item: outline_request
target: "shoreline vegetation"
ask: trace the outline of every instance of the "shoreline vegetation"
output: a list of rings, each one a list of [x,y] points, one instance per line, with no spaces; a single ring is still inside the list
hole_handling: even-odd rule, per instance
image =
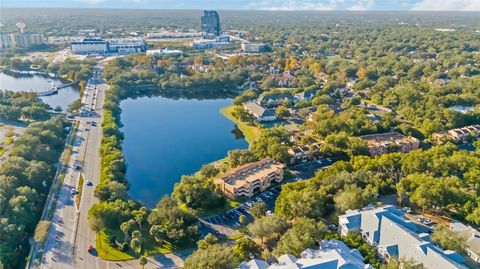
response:
[[[188,84],[187,88],[172,90],[178,87],[173,80],[155,85],[144,78],[139,78],[139,72],[124,71],[139,68],[148,68],[141,64],[152,60],[149,56],[134,55],[114,60],[107,64],[103,72],[110,85],[106,91],[104,110],[104,118],[102,125],[104,135],[101,147],[101,183],[96,187],[95,194],[100,201],[89,210],[89,225],[98,233],[96,245],[101,258],[108,259],[131,259],[141,255],[152,255],[169,253],[174,250],[189,248],[193,246],[198,236],[197,217],[216,214],[237,206],[239,202],[226,200],[221,194],[216,193],[213,183],[213,179],[220,171],[217,166],[225,171],[230,165],[226,159],[216,161],[211,164],[204,165],[201,170],[193,175],[185,175],[176,185],[171,197],[165,196],[152,211],[129,199],[127,194],[128,182],[125,177],[126,169],[125,159],[122,151],[123,133],[119,130],[122,126],[120,117],[121,113],[120,103],[122,99],[159,95],[174,98],[217,98],[221,96],[233,97],[239,94],[225,89],[230,88],[235,88],[244,77],[235,77],[229,78],[230,73],[219,78],[210,77],[200,74],[203,78],[196,84]],[[220,113],[235,123],[242,132],[250,146],[261,131],[258,128],[237,120],[233,116],[231,110],[233,105],[221,109]],[[163,215],[159,219],[175,217],[185,219],[184,223],[177,227],[165,227],[164,221],[158,222],[158,214],[164,214],[164,204],[170,204],[172,213],[168,216]],[[180,237],[166,235],[169,229],[177,229],[184,230],[185,235]],[[186,201],[198,200],[196,196],[201,193],[209,194],[196,204],[192,204]],[[122,214],[113,220],[108,216],[111,211],[118,212],[122,210]],[[138,220],[138,211],[143,211],[143,222]],[[154,75],[162,78],[166,74]],[[154,76],[152,72],[147,76]],[[191,194],[194,198],[187,198]],[[135,240],[134,233],[139,240]],[[145,86],[140,89],[140,85]]]
[[[261,129],[255,126],[248,125],[248,123],[244,122],[243,122],[239,120],[233,116],[233,109],[235,108],[234,104],[229,106],[225,107],[220,110],[220,113],[230,120],[235,123],[239,130],[241,131],[249,145],[249,146],[252,145],[253,141],[261,134]]]

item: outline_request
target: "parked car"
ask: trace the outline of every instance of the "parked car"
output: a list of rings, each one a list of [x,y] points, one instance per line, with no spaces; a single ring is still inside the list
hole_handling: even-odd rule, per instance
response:
[[[403,211],[406,213],[411,214],[415,213],[414,212],[414,210],[413,210],[409,207],[403,207],[402,210]]]
[[[77,193],[77,190],[74,188],[71,189],[71,194],[74,195],[78,194]]]
[[[434,224],[435,223],[431,220],[427,218],[423,217],[420,217],[419,216],[418,221],[425,225],[429,226]]]
[[[338,225],[334,223],[330,223],[328,226],[330,230],[336,231],[338,229]]]

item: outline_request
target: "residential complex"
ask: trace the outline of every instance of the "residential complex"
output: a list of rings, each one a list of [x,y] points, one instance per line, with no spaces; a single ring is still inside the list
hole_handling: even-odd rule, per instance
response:
[[[288,149],[288,153],[290,157],[290,164],[301,163],[299,162],[304,162],[315,159],[316,157],[315,155],[319,152],[320,148],[320,143],[314,143],[314,144],[302,146],[298,146],[294,147]]]
[[[294,96],[297,101],[310,101],[315,97],[318,90],[316,89],[310,89],[312,90],[308,90],[295,94],[295,96]]]
[[[29,33],[0,33],[0,49],[15,48],[19,47],[22,48],[28,48],[35,45],[40,45],[45,43],[45,39],[43,34]]]
[[[244,109],[245,109],[259,121],[259,122],[272,121],[276,120],[276,115],[274,110],[269,108],[266,108],[254,102],[248,102],[243,105]]]
[[[248,53],[257,53],[264,52],[266,51],[268,47],[263,43],[242,43],[241,46],[242,51]]]
[[[449,228],[458,233],[461,237],[465,239],[466,246],[465,249],[466,254],[473,260],[478,263],[480,263],[480,232],[476,229],[470,226],[465,225],[459,222],[452,222]]]
[[[259,99],[258,98],[258,103],[264,106],[271,107],[277,106],[281,104],[288,103],[292,104],[296,101],[294,97],[291,93],[276,93],[272,94],[261,95]]]
[[[214,183],[224,195],[232,199],[235,199],[243,196],[248,197],[252,197],[257,192],[262,192],[271,186],[273,182],[280,183],[283,179],[283,173],[284,165],[270,158],[266,158],[257,162],[246,164],[227,173],[220,177],[214,179]]]
[[[393,152],[398,152],[405,153],[419,148],[420,142],[418,139],[410,136],[405,136],[397,132],[391,132],[387,133],[384,133],[361,136],[362,139],[366,141],[371,156],[380,155]]]
[[[470,137],[479,137],[480,135],[480,125],[469,125],[471,126],[467,126],[460,128],[452,129],[447,131],[434,133],[432,134],[432,138],[438,142],[440,143],[449,140],[455,142],[457,142],[464,141]]]
[[[286,269],[293,268],[297,269],[304,268],[318,268],[339,269],[343,268],[356,269],[374,269],[371,265],[365,263],[363,257],[357,249],[350,249],[344,242],[337,240],[331,240],[327,241],[321,241],[318,250],[307,249],[300,254],[300,258],[297,259],[294,255],[286,254],[279,257],[277,263],[270,265],[264,261],[254,259],[248,262],[245,262],[240,265],[240,269]]]
[[[221,32],[221,25],[219,15],[217,11],[211,10],[204,10],[204,14],[201,18],[201,31],[205,33],[205,36],[213,35],[215,36],[219,36]]]
[[[343,236],[350,232],[361,233],[362,237],[370,244],[376,247],[379,254],[387,261],[392,257],[397,257],[400,259],[411,260],[427,269],[440,269],[466,268],[463,264],[464,260],[462,256],[454,251],[446,250],[445,251],[435,246],[430,240],[430,235],[426,233],[418,234],[416,224],[404,218],[404,213],[400,210],[391,205],[374,208],[366,208],[362,210],[347,210],[344,215],[339,216],[339,233]]]
[[[93,55],[116,54],[125,54],[145,52],[147,47],[145,41],[142,39],[113,39],[109,40],[97,39],[92,39],[86,38],[80,41],[74,41],[70,43],[71,51],[75,54]]]

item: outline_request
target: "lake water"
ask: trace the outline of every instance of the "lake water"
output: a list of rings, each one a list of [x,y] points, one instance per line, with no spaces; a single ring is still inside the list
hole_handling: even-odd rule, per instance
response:
[[[57,78],[52,78],[38,75],[28,76],[13,76],[0,72],[0,90],[21,91],[27,91],[31,90],[36,91],[42,91],[47,90],[52,82],[57,85],[60,85],[68,83]],[[78,86],[73,86],[60,89],[58,93],[54,95],[41,97],[42,100],[53,108],[55,108],[58,104],[64,111],[68,106],[68,105],[80,97],[79,92]]]
[[[134,199],[143,203],[149,207],[153,207],[163,195],[169,195],[173,190],[175,183],[179,181],[181,176],[191,174],[199,170],[202,165],[225,157],[228,151],[237,148],[247,148],[248,144],[242,137],[238,137],[234,123],[223,116],[219,111],[223,107],[230,105],[231,99],[200,100],[192,99],[171,99],[163,97],[144,97],[136,99],[128,99],[121,102],[122,113],[121,118],[125,137],[123,148],[127,164],[127,175],[130,185],[129,195]]]

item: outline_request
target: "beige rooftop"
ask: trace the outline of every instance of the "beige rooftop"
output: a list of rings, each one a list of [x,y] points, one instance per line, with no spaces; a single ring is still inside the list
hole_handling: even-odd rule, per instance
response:
[[[254,181],[268,176],[269,174],[278,172],[278,171],[283,169],[284,165],[272,159],[268,158],[257,162],[251,163],[241,166],[226,174],[221,177],[216,179],[216,181],[223,181],[227,184],[232,186],[236,188],[239,188],[245,185],[250,185]]]

